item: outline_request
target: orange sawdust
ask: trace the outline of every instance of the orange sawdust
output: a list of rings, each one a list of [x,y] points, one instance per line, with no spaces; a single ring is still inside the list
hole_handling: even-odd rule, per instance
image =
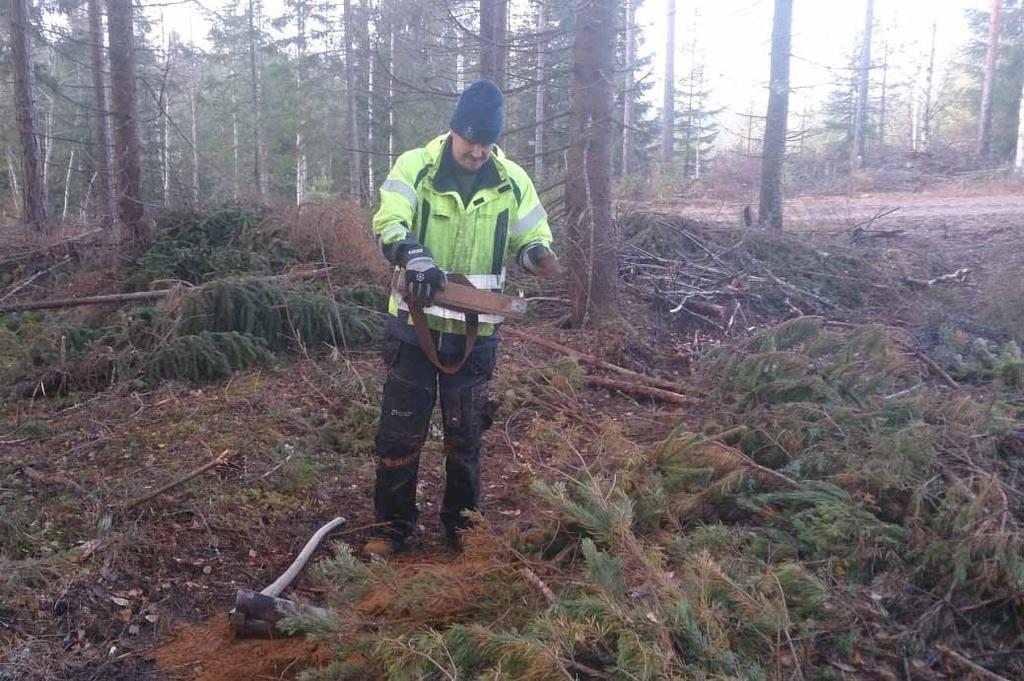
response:
[[[173,640],[155,649],[152,655],[159,669],[175,679],[194,681],[249,681],[262,678],[293,679],[304,669],[323,666],[331,657],[330,651],[321,645],[298,638],[235,640],[225,614],[203,624],[183,624],[175,627]]]

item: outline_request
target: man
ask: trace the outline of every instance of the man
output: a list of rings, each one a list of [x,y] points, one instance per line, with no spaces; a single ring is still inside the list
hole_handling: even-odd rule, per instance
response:
[[[488,387],[495,367],[499,319],[480,314],[477,326],[456,312],[431,304],[436,292],[446,287],[448,273],[464,274],[475,287],[499,292],[504,284],[506,255],[514,255],[522,267],[541,276],[556,276],[560,268],[550,246],[552,239],[546,213],[526,172],[495,146],[503,126],[503,96],[493,82],[480,79],[463,92],[450,121],[450,131],[422,147],[400,155],[380,190],[381,204],[372,224],[383,255],[400,271],[402,293],[393,293],[383,353],[389,371],[384,387],[381,414],[375,443],[377,459],[374,508],[379,530],[363,549],[367,555],[384,558],[402,549],[417,523],[416,491],[420,452],[427,435],[438,389],[441,403],[446,457],[446,484],[441,509],[443,540],[449,548],[458,548],[458,532],[469,524],[462,512],[479,508],[481,440],[494,415]],[[455,373],[440,372],[419,344],[409,307],[422,308],[441,364],[451,367],[465,360]],[[467,332],[476,342],[467,342]]]

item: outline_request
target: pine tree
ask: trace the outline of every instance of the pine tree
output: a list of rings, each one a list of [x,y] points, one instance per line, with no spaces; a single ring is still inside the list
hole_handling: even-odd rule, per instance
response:
[[[47,230],[47,213],[45,179],[37,136],[36,110],[32,72],[32,54],[31,37],[34,32],[31,27],[29,0],[12,0],[8,14],[15,74],[14,83],[16,115],[21,146],[23,187],[23,216],[32,227],[39,231]]]
[[[1024,87],[1024,9],[1010,0],[1006,0],[1000,13],[998,49],[990,96],[991,104],[990,143],[987,157],[992,161],[1003,162],[1013,158],[1016,145],[1022,91]],[[988,48],[991,37],[992,12],[971,9],[965,11],[972,37],[965,47],[962,70],[968,85],[955,94],[969,103],[968,113],[978,125],[980,143],[985,68],[989,57]]]
[[[710,90],[704,74],[705,68],[703,63],[694,62],[685,79],[679,84],[677,105],[676,132],[675,138],[677,154],[682,174],[693,180],[699,180],[705,172],[713,157],[719,130],[716,119],[721,110],[710,108]]]

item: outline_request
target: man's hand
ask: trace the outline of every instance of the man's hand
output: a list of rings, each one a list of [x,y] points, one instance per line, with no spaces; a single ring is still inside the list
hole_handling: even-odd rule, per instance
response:
[[[417,246],[406,251],[405,276],[406,287],[410,297],[426,306],[431,304],[436,292],[445,288],[447,281],[446,273],[435,264],[429,250],[421,246]]]
[[[546,246],[542,244],[534,244],[523,254],[522,263],[526,269],[537,276],[548,279],[554,279],[560,277],[562,273],[562,269],[558,260],[554,253]]]

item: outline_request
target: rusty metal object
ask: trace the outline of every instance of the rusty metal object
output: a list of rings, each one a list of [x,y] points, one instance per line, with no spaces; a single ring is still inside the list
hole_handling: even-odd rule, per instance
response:
[[[527,310],[527,301],[522,298],[475,288],[460,274],[450,274],[448,283],[445,288],[437,293],[432,303],[455,311],[504,316],[524,316]]]

